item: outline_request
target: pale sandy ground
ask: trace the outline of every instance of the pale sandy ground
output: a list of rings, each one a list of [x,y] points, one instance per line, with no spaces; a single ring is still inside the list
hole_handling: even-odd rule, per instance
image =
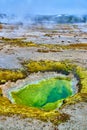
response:
[[[50,122],[46,123],[38,120],[32,119],[26,118],[28,119],[21,119],[20,117],[16,116],[8,117],[4,116],[0,116],[0,130],[55,130],[56,127],[51,124]]]
[[[67,59],[73,61],[74,64],[74,62],[77,63],[79,65],[84,66],[82,67],[87,67],[87,50],[62,50],[62,52],[55,52],[41,53],[37,52],[38,48],[32,47],[22,47],[24,48],[20,47],[12,47],[8,45],[7,46],[6,44],[0,52],[0,67],[3,68],[7,68],[11,69],[18,68],[22,68],[21,63],[22,62],[25,60],[30,60],[30,59],[38,61],[39,60],[52,60],[56,61],[67,60]]]
[[[22,62],[25,60],[31,60],[29,59],[36,60],[52,60],[59,61],[68,59],[79,65],[83,67],[87,68],[87,50],[62,50],[62,52],[55,52],[41,53],[37,52],[38,48],[34,47],[28,47],[30,48],[24,47],[14,47],[10,45],[4,45],[5,44],[0,42],[0,68],[7,68],[9,69],[22,68],[21,62]],[[0,116],[0,130],[87,130],[87,102],[84,102],[73,105],[67,106],[62,110],[62,111],[71,115],[70,120],[65,123],[61,124],[58,126],[53,126],[50,122],[46,123],[37,120],[31,119],[21,119],[18,117],[17,116],[9,117]],[[23,37],[23,36],[27,37],[27,40],[37,41],[37,43],[51,43],[55,44],[56,43],[67,44],[68,42],[79,43],[87,43],[87,35],[86,31],[84,34],[83,30],[84,30],[82,26],[78,28],[77,26],[71,26],[69,25],[67,30],[67,26],[61,25],[59,28],[59,26],[54,29],[43,29],[33,28],[31,32],[28,32],[28,30],[24,32],[20,33],[21,31],[17,32],[19,33],[11,32],[8,28],[3,31],[3,36],[1,31],[0,33],[0,36],[15,37]],[[49,38],[50,37],[44,37],[42,36],[48,33],[53,33],[51,32],[56,30],[57,31],[56,34]],[[61,35],[60,39],[59,36],[59,35]],[[76,37],[73,36],[77,35],[76,36]],[[39,30],[38,32],[36,31]],[[32,33],[32,37],[31,35]]]
[[[71,116],[69,121],[65,123],[59,125],[58,128],[60,130],[87,130],[87,102],[84,103],[83,101],[82,103],[78,103],[74,105],[67,106],[61,111],[65,112]]]

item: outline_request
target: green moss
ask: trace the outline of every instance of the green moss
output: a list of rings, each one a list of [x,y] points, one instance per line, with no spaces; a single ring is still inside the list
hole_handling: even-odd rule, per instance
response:
[[[64,114],[62,114],[57,111],[53,111],[47,112],[40,110],[36,108],[24,106],[23,105],[11,104],[9,100],[7,98],[3,97],[1,98],[0,96],[0,115],[4,115],[9,116],[15,115],[13,114],[19,115],[23,118],[29,117],[30,118],[34,118],[44,121],[50,121],[54,124],[56,125],[57,124],[61,122],[64,122],[69,119],[69,115],[62,113]]]
[[[80,82],[79,81],[80,88],[80,92],[83,93],[87,93],[87,70],[78,66],[76,70],[77,75],[79,76]]]
[[[0,84],[7,82],[8,80],[15,81],[19,79],[22,79],[26,77],[26,74],[23,72],[19,70],[12,70],[0,69]]]
[[[2,89],[0,87],[0,96],[4,95],[2,93]]]
[[[3,43],[9,44],[14,46],[27,47],[37,47],[37,44],[36,44],[31,41],[27,42],[23,40],[25,40],[25,38],[13,38],[15,39],[10,38],[12,39],[3,37],[2,38],[1,40],[5,42]]]
[[[48,71],[53,71],[66,72],[70,72],[74,67],[74,65],[68,65],[71,63],[62,62],[50,61],[46,60],[44,61],[40,60],[42,61],[29,61],[29,63],[24,63],[24,65],[29,69],[27,70],[31,73],[41,71],[43,72]]]

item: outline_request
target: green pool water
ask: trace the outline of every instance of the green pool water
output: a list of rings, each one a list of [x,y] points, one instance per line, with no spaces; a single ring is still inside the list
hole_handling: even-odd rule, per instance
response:
[[[15,103],[25,105],[30,107],[34,107],[42,109],[47,110],[47,111],[52,110],[58,107],[60,107],[64,99],[72,95],[73,93],[72,86],[72,82],[67,80],[61,80],[57,78],[49,78],[51,79],[47,79],[40,81],[37,82],[32,84],[27,84],[29,85],[23,86],[25,87],[19,90],[15,91],[13,91],[11,92],[11,96],[13,100]]]

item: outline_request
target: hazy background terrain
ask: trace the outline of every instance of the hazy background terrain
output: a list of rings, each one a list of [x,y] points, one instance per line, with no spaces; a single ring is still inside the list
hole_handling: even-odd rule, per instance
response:
[[[63,23],[87,23],[87,0],[0,0],[0,23],[31,23],[35,24],[39,23],[40,24],[45,23],[47,24],[52,23],[50,24],[56,23],[54,24]]]

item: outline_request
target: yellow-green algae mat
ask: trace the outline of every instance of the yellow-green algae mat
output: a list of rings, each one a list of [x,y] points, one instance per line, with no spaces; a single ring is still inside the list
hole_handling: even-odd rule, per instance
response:
[[[79,92],[71,97],[68,97],[68,98],[64,100],[64,104],[61,106],[61,110],[65,105],[70,105],[70,104],[79,102],[84,101],[86,101],[87,103],[87,70],[85,68],[81,68],[80,66],[73,65],[72,63],[68,62],[64,61],[66,62],[47,61],[31,61],[28,63],[24,63],[23,65],[28,69],[26,70],[30,73],[41,71],[43,72],[46,71],[56,71],[64,73],[72,73],[78,77],[79,81]],[[69,117],[67,114],[61,113],[55,110],[53,110],[46,112],[48,111],[37,109],[39,108],[30,107],[23,105],[12,104],[7,98],[2,96],[2,92],[0,90],[1,95],[0,100],[0,114],[10,116],[14,114],[21,115],[25,118],[26,117],[36,118],[42,120],[47,121],[49,120],[55,124],[56,124],[66,121],[66,120],[70,118]]]

